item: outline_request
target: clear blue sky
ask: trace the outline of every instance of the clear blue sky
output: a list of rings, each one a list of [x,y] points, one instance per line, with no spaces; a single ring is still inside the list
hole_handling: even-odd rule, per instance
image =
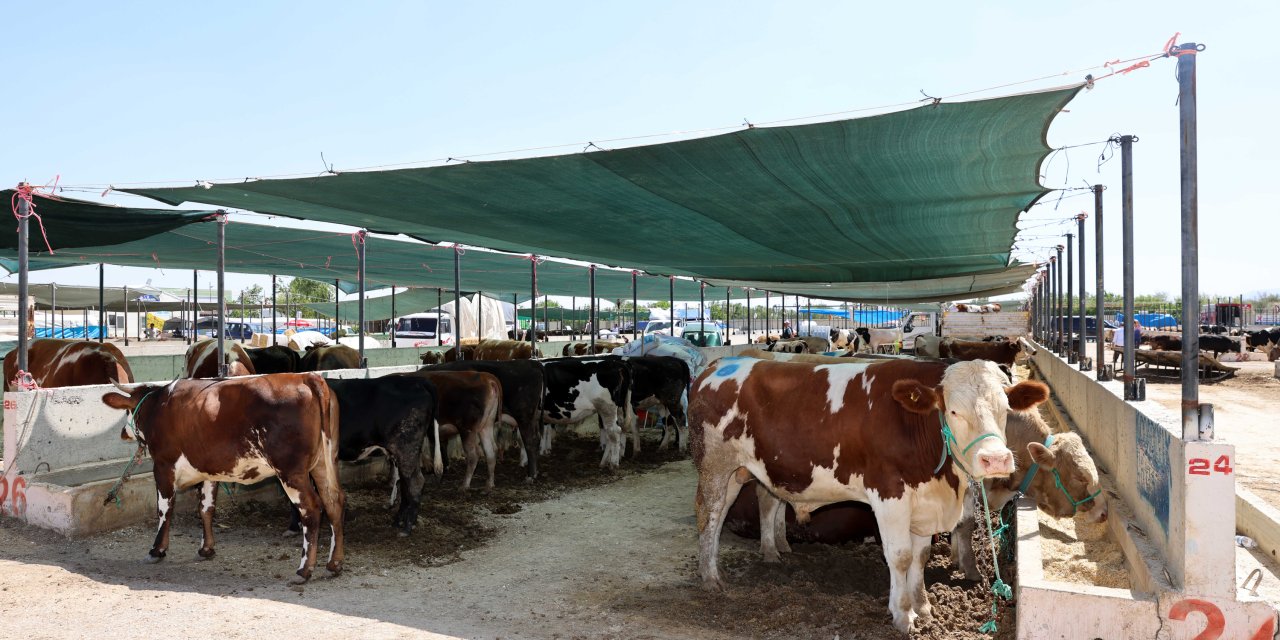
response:
[[[1157,52],[1175,32],[1209,47],[1199,58],[1201,291],[1221,295],[1280,290],[1273,252],[1276,203],[1271,159],[1280,140],[1272,46],[1280,5],[1273,1],[1225,3],[1007,3],[1004,9],[952,2],[882,3],[709,2],[579,3],[237,3],[224,6],[159,3],[36,3],[8,9],[10,30],[0,47],[10,82],[1,113],[7,136],[0,172],[6,182],[46,182],[59,173],[67,185],[261,176],[321,170],[321,151],[337,170],[623,136],[732,125],[909,101],[928,94],[948,95]],[[1071,103],[1049,132],[1052,146],[1100,141],[1115,133],[1135,133],[1137,291],[1179,293],[1179,191],[1175,62],[1162,59],[1127,76],[1109,78]],[[1119,158],[1096,169],[1099,146],[1064,151],[1047,168],[1046,185],[1106,183],[1108,290],[1120,290]],[[109,268],[108,283],[189,286],[190,272]],[[1055,211],[1053,195],[1026,216],[1027,226],[1092,211],[1091,197],[1065,198]],[[33,274],[35,282],[96,283],[96,270],[77,268]],[[1081,80],[1081,72],[1004,91],[1042,88]],[[1054,239],[1036,237],[1022,243],[1041,257]],[[228,285],[235,289],[266,278],[234,276]],[[149,201],[117,196],[108,201],[139,206]],[[1027,235],[1068,231],[1048,225]]]

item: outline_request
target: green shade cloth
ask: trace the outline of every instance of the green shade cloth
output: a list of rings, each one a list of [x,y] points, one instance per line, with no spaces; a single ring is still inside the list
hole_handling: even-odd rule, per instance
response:
[[[327,283],[342,280],[341,288],[350,294],[357,276],[358,259],[351,234],[234,222],[226,226],[226,268],[227,272],[304,277]],[[50,254],[31,247],[29,268],[33,271],[93,263],[156,268],[214,270],[217,265],[217,222],[194,224],[142,240],[104,247],[83,247]],[[366,243],[366,289],[395,285],[453,289],[453,248],[371,236]],[[527,297],[531,292],[529,258],[470,249],[461,256],[463,290],[469,292],[478,290],[508,299],[512,293]],[[589,291],[589,268],[546,260],[538,264],[538,295],[586,296]],[[606,299],[631,299],[631,273],[601,268],[596,270],[596,296]],[[668,299],[669,278],[641,275],[636,278],[640,300]],[[676,300],[697,300],[700,285],[687,279],[675,279]],[[13,273],[17,270],[16,251],[0,252],[0,266]]]
[[[29,247],[31,251],[47,249],[41,230],[42,225],[49,244],[55,251],[80,247],[108,245],[137,240],[207,219],[213,215],[212,211],[168,210],[118,207],[38,194],[33,196],[34,212],[40,216],[39,222],[32,216],[29,225]],[[18,250],[17,225],[4,227],[0,235],[0,249]],[[12,201],[15,190],[0,190],[0,196],[7,207]]]
[[[743,286],[821,299],[892,305],[909,302],[939,302],[1001,295],[1021,291],[1026,280],[1035,273],[1036,265],[1019,263],[1012,267],[987,273],[918,280],[865,283],[810,283],[708,281],[712,285],[733,287],[732,293],[737,294],[739,287]]]
[[[395,293],[394,315],[390,294],[365,298],[365,321],[378,321],[434,309],[440,304],[449,305],[454,299],[452,290],[442,291],[437,304],[437,293],[435,289],[412,289]],[[359,318],[358,300],[350,300],[338,303],[339,323],[357,324]],[[311,303],[301,305],[331,319],[335,312],[335,306],[333,302]]]
[[[41,284],[31,283],[27,294],[34,300],[36,308],[42,310],[54,309],[65,310],[97,309],[99,305],[99,291],[98,287]],[[155,294],[154,290],[128,289],[127,294],[127,306],[129,311],[177,311],[185,309],[184,303],[176,301],[163,302],[148,300],[147,297]],[[126,305],[126,290],[122,287],[107,287],[103,293],[104,308],[109,311],[123,311]],[[0,295],[18,296],[18,283],[2,282],[0,286]],[[216,305],[209,303],[202,303],[197,306],[207,311],[215,309]]]
[[[569,155],[283,180],[263,180],[199,187],[128,190],[166,203],[199,202],[285,216],[346,224],[422,238],[637,268],[652,272],[731,280],[790,282],[870,282],[914,280],[989,272],[1008,267],[1018,214],[1047,192],[1038,182],[1038,167],[1050,150],[1044,137],[1053,118],[1079,90],[1078,86],[963,103],[944,103],[872,117],[815,124],[749,129],[724,135],[655,145]]]

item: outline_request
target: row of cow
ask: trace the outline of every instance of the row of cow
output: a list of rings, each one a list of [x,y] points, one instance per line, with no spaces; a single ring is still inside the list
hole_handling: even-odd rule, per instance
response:
[[[1246,331],[1242,336],[1234,337],[1212,334],[1199,334],[1198,339],[1200,350],[1212,353],[1216,359],[1223,353],[1241,352],[1246,348],[1269,354],[1270,360],[1276,360],[1280,355],[1280,328]],[[1141,343],[1148,345],[1154,350],[1181,351],[1182,347],[1181,337],[1177,335],[1148,333],[1142,335]]]

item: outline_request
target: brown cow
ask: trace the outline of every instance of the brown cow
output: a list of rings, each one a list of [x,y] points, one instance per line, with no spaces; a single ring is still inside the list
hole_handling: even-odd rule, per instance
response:
[[[428,365],[439,364],[445,362],[445,354],[440,351],[424,351],[419,354],[419,357],[423,365]]]
[[[534,359],[533,345],[526,341],[502,340],[486,339],[476,345],[471,359],[478,360],[492,360],[505,361],[523,359]]]
[[[761,505],[766,561],[777,561],[786,550],[784,502],[796,509],[798,521],[806,522],[813,508],[850,499],[870,504],[876,516],[891,576],[889,605],[896,629],[909,632],[917,616],[928,618],[933,614],[925,592],[923,566],[930,548],[931,534],[953,530],[963,514],[968,475],[978,479],[1007,476],[1014,470],[1014,455],[1003,443],[1007,411],[1028,409],[1048,398],[1047,386],[1029,381],[1005,389],[1002,372],[992,362],[962,362],[952,365],[895,359],[873,364],[817,365],[722,357],[697,378],[690,396],[691,443],[699,480],[695,503],[699,536],[699,565],[704,588],[724,589],[717,564],[719,538],[725,515],[744,483],[755,477],[774,502]]]
[[[300,363],[300,371],[306,372],[362,368],[359,351],[349,346],[339,344],[314,347],[308,347]]]
[[[502,386],[498,378],[487,372],[420,370],[415,372],[396,375],[424,378],[435,384],[438,393],[437,416],[439,434],[442,443],[455,436],[461,437],[467,465],[461,488],[463,492],[468,491],[482,448],[486,461],[488,473],[486,489],[494,487],[496,468],[494,427],[500,416],[503,404]]]
[[[939,356],[943,358],[953,358],[964,361],[973,360],[988,360],[1012,367],[1016,358],[1023,352],[1022,340],[989,342],[958,340],[943,340],[938,344]]]
[[[1174,351],[1182,351],[1182,345],[1181,338],[1177,336],[1158,334],[1152,334],[1150,335],[1143,335],[1141,342],[1149,345],[1153,350]]]
[[[124,439],[139,438],[154,461],[153,471],[158,497],[159,528],[147,561],[159,562],[167,553],[175,492],[200,483],[203,541],[198,555],[206,559],[214,556],[213,519],[217,482],[253,483],[277,475],[290,501],[301,511],[303,530],[303,558],[293,583],[309,580],[316,561],[321,505],[330,522],[333,535],[327,569],[335,575],[341,573],[343,562],[343,513],[345,498],[337,476],[338,426],[338,401],[322,378],[308,374],[281,374],[221,380],[179,380],[164,385],[146,384],[103,395],[105,405],[131,412],[136,432],[121,431]]]
[[[28,350],[28,372],[37,386],[46,388],[133,382],[133,375],[126,358],[114,344],[57,339],[39,339],[32,342]],[[22,390],[15,384],[14,379],[17,375],[17,350],[13,349],[4,357],[3,372],[6,389],[10,391]]]
[[[204,340],[191,345],[186,352],[184,374],[184,378],[217,378],[219,371],[217,360],[217,345],[216,340]],[[253,375],[257,373],[246,350],[237,343],[228,341],[224,343],[224,352],[228,360],[227,376],[231,377]]]

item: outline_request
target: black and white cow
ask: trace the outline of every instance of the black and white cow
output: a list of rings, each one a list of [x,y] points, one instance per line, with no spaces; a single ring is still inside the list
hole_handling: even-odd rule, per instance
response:
[[[663,425],[664,430],[659,449],[666,448],[675,434],[680,451],[687,451],[688,444],[687,403],[687,393],[692,377],[687,364],[681,359],[670,356],[639,356],[635,357],[601,356],[586,360],[612,360],[624,362],[630,369],[631,375],[630,404],[631,416],[641,410],[657,413],[665,419]],[[634,419],[630,419],[628,428],[632,441],[634,455],[640,451],[639,429]]]
[[[526,481],[532,482],[538,475],[537,460],[539,444],[538,426],[545,392],[545,375],[542,363],[536,360],[521,359],[502,361],[474,360],[459,361],[424,367],[423,370],[438,371],[477,371],[491,374],[497,377],[502,387],[502,409],[500,420],[520,433],[522,443],[521,464],[527,467]]]
[[[600,466],[612,469],[618,467],[625,444],[622,436],[624,427],[628,427],[635,421],[630,409],[631,371],[629,366],[619,358],[586,359],[570,357],[544,360],[545,392],[542,407],[543,430],[540,453],[548,453],[551,447],[552,425],[576,424],[593,415],[597,415],[601,429],[601,441],[604,451]]]

